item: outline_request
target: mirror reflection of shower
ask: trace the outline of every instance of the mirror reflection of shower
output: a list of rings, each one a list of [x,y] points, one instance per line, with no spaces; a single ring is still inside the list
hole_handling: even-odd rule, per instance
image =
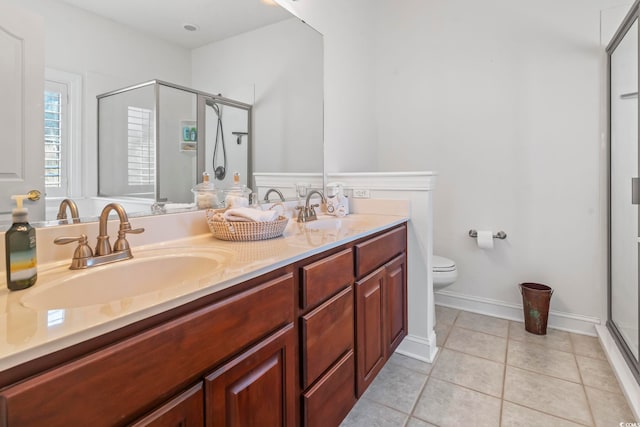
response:
[[[192,188],[201,182],[203,171],[217,178],[213,181],[217,189],[232,188],[234,172],[238,172],[241,177],[241,184],[249,186],[252,181],[250,124],[252,105],[162,81],[154,80],[98,95],[98,195],[127,205],[131,211],[148,212],[155,203],[188,205],[193,204]],[[238,133],[246,134],[238,144],[234,143]]]
[[[245,109],[222,103],[213,98],[207,98],[205,102],[205,171],[215,178],[214,185],[221,189],[233,187],[233,176],[236,172],[240,175],[241,183],[251,187],[251,180],[248,160],[250,156],[249,137],[240,138],[237,134],[248,135],[249,131],[249,112]]]
[[[222,106],[210,101],[208,101],[206,105],[211,106],[217,115],[216,136],[215,134],[212,167],[214,171],[214,175],[216,179],[222,181],[226,177],[227,169],[227,160],[225,139],[224,135],[222,117]]]

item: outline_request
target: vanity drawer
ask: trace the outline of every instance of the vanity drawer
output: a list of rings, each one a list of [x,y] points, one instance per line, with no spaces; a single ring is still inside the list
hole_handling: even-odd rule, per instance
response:
[[[301,318],[302,344],[302,387],[305,388],[311,384],[343,355],[353,348],[354,338],[354,327],[353,290],[350,286],[311,312]]]
[[[346,354],[311,388],[303,394],[303,418],[305,427],[311,427],[338,426],[356,403],[354,369],[354,352],[351,350]]]
[[[378,267],[390,260],[395,256],[406,250],[406,226],[402,226],[393,230],[355,246],[356,272],[356,276],[359,278],[371,272]]]
[[[289,273],[282,276],[173,320],[55,369],[0,391],[0,426],[40,426],[45,419],[47,426],[92,425],[122,425],[147,412],[224,360],[278,328],[293,321],[293,298],[294,282],[293,275]]]
[[[332,296],[340,290],[353,282],[354,265],[352,249],[348,249],[301,268],[302,278],[301,299],[300,303],[302,309],[316,305]]]

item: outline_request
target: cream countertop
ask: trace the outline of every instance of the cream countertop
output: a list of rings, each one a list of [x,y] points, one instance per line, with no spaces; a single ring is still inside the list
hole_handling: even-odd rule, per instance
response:
[[[189,253],[210,256],[218,261],[219,265],[203,277],[145,293],[121,298],[116,296],[110,303],[71,307],[36,309],[25,306],[20,299],[28,295],[33,295],[55,285],[57,281],[83,272],[67,270],[74,245],[61,252],[60,247],[44,244],[41,234],[47,234],[46,241],[52,241],[50,234],[56,236],[77,232],[71,229],[38,231],[38,260],[47,259],[48,263],[39,265],[39,277],[37,283],[28,290],[9,292],[6,287],[4,271],[0,281],[0,371],[117,329],[240,283],[300,260],[402,223],[409,219],[404,216],[358,214],[335,220],[338,224],[323,220],[305,225],[291,220],[283,237],[257,242],[226,242],[215,239],[207,231],[203,212],[197,212],[188,216],[182,216],[131,220],[133,227],[145,226],[147,238],[129,239],[135,259],[91,269],[110,268],[148,257]],[[182,226],[191,237],[176,239]],[[163,234],[175,240],[160,241]],[[173,231],[167,227],[166,221],[171,221]],[[53,253],[57,251],[55,257],[48,253],[50,246]],[[181,228],[175,225],[181,222]]]

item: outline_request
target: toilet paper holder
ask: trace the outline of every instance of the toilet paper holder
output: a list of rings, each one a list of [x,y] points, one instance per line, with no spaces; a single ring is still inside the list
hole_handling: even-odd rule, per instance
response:
[[[506,239],[507,235],[504,231],[500,231],[495,234],[493,234],[493,238],[496,239]],[[477,230],[473,229],[470,229],[468,235],[473,238],[477,238]]]

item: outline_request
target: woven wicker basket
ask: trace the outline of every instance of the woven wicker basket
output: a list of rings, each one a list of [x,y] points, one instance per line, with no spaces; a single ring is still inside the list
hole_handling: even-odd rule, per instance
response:
[[[274,221],[269,222],[239,221],[218,221],[213,219],[214,214],[225,210],[220,210],[208,209],[206,213],[209,228],[214,237],[221,240],[232,241],[253,241],[269,239],[281,236],[288,223],[288,217],[280,216]]]

